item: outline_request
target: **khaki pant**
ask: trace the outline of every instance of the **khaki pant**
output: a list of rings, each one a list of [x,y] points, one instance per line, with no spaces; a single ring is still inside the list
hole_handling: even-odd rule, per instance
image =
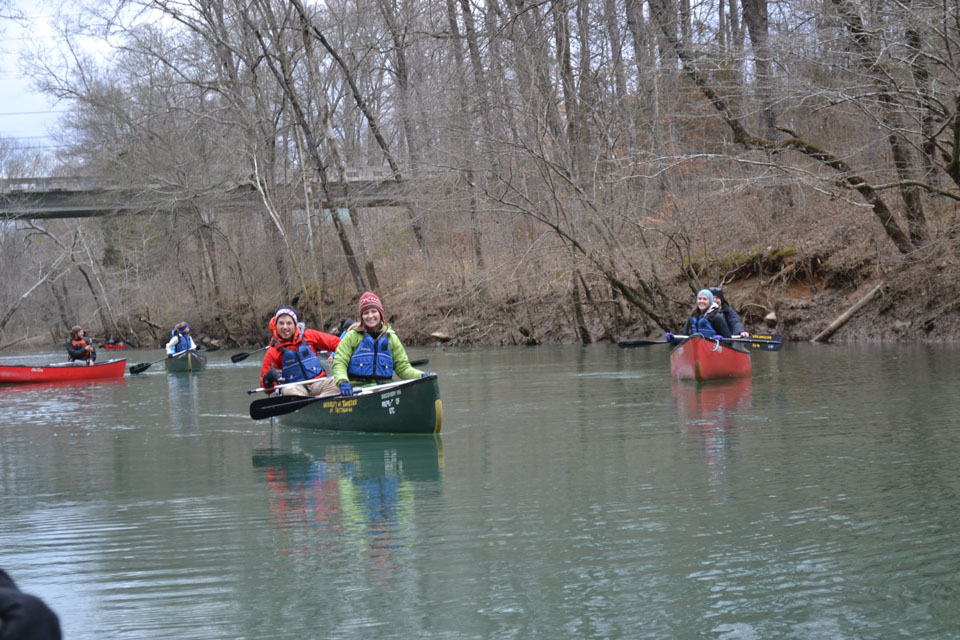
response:
[[[339,387],[336,383],[335,379],[332,377],[324,377],[314,381],[284,387],[280,390],[282,395],[291,396],[302,396],[306,397],[311,396],[339,395]]]

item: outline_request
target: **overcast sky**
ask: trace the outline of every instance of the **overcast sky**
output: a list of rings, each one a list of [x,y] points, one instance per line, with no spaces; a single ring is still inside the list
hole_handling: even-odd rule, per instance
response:
[[[46,37],[48,30],[44,28],[44,14],[47,2],[34,2],[17,1],[16,5],[24,7],[23,12],[33,20],[31,28],[25,29],[10,20],[0,21],[0,85],[2,89],[0,100],[0,136],[14,139],[26,146],[41,146],[53,144],[47,137],[48,131],[56,125],[57,111],[64,107],[55,105],[43,95],[32,91],[30,80],[22,76],[18,62],[20,51],[31,41]]]

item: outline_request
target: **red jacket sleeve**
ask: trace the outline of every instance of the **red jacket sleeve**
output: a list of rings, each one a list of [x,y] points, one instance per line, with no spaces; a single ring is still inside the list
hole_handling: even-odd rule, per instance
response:
[[[320,351],[327,351],[331,353],[335,352],[340,342],[340,337],[312,329],[306,329],[304,333],[304,340],[319,354]]]
[[[282,352],[278,346],[271,346],[267,351],[264,357],[261,369],[260,380],[260,386],[265,388],[265,392],[269,394],[273,388],[274,384],[266,385],[263,381],[263,376],[268,372],[271,367],[279,369],[282,369]]]

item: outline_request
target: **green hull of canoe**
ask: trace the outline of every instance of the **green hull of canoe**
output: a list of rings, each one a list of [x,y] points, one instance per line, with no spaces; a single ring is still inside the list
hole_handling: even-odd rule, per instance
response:
[[[402,434],[439,434],[442,424],[442,412],[437,375],[425,378],[395,382],[363,389],[360,394],[350,397],[332,396],[328,399],[320,399],[294,412],[277,418],[282,424],[288,426],[338,431]]]
[[[206,366],[206,357],[200,354],[192,352],[188,352],[184,355],[165,359],[164,364],[166,371],[170,373],[188,373],[202,371]]]

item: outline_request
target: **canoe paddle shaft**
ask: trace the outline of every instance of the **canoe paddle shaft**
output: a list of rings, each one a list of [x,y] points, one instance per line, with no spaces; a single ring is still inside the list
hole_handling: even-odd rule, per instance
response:
[[[746,338],[739,337],[723,338],[718,336],[711,338],[704,338],[710,340],[717,340],[727,343],[739,343],[751,349],[773,351],[780,351],[783,346],[783,339],[782,335],[778,334],[767,335],[763,334],[756,334]],[[643,347],[655,345],[674,344],[673,341],[635,340],[633,341],[622,341],[617,343],[620,348],[626,348]],[[672,334],[672,337],[682,341],[692,337],[687,335]]]

